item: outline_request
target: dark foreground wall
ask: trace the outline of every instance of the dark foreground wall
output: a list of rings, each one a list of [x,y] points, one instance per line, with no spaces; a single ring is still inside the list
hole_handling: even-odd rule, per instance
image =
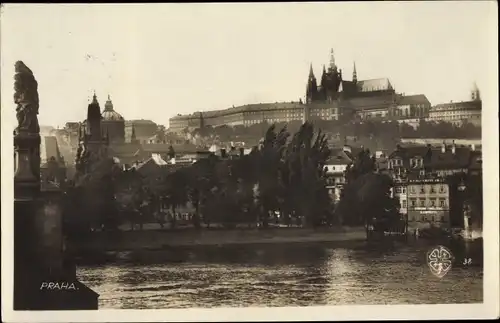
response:
[[[47,193],[38,198],[21,200],[16,200],[14,206],[14,310],[89,310],[98,308],[98,294],[93,291],[77,280],[75,263],[65,260],[61,222],[61,210],[59,200],[60,194]]]

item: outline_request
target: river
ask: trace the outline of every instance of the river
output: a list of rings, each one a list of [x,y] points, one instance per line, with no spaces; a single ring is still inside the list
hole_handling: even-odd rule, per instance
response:
[[[100,309],[156,309],[202,307],[281,306],[336,305],[480,303],[483,297],[482,243],[444,245],[454,252],[456,260],[452,269],[442,279],[432,275],[426,262],[426,252],[436,244],[425,242],[391,242],[372,244],[364,242],[257,245],[245,245],[172,250],[168,253],[160,251],[143,252],[140,256],[99,265],[85,265],[78,268],[79,279],[100,294],[99,303]],[[462,264],[464,258],[469,260]]]

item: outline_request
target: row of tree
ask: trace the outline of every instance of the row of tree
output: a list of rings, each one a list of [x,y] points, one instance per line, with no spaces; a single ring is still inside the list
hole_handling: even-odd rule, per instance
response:
[[[159,176],[143,178],[138,171],[121,169],[109,158],[104,158],[85,168],[86,173],[77,175],[75,182],[68,190],[68,205],[71,211],[70,223],[77,223],[80,229],[95,227],[114,228],[121,222],[140,218],[145,221],[148,214],[157,214],[160,209],[169,208],[174,215],[178,208],[189,203],[195,208],[194,222],[198,227],[202,223],[219,223],[227,227],[232,227],[239,223],[257,223],[266,228],[271,218],[278,213],[284,222],[296,218],[303,219],[308,226],[316,226],[326,222],[331,216],[332,207],[325,185],[324,165],[330,153],[325,135],[320,131],[316,133],[312,125],[305,122],[295,134],[291,135],[285,126],[278,131],[275,125],[270,126],[266,132],[264,140],[260,148],[255,148],[250,154],[234,159],[220,159],[214,155],[199,161],[191,166],[173,171],[166,170]]]
[[[208,225],[216,222],[228,227],[232,227],[239,223],[256,223],[266,228],[271,218],[277,213],[284,222],[297,218],[303,219],[306,226],[317,226],[328,221],[332,208],[325,183],[324,165],[330,153],[325,135],[320,131],[316,134],[311,123],[306,123],[292,136],[285,126],[278,131],[275,125],[268,127],[261,147],[252,150],[250,154],[234,159],[220,160],[214,156],[199,161],[190,167],[178,170],[165,176],[153,194],[162,202],[158,204],[168,205],[174,214],[177,207],[190,202],[195,208],[195,223],[204,222]]]
[[[261,145],[253,149],[250,154],[234,158],[221,159],[214,155],[198,161],[190,166],[171,171],[167,167],[157,176],[143,177],[136,169],[124,170],[116,165],[111,158],[103,158],[84,169],[91,169],[83,174],[77,174],[74,184],[67,190],[68,226],[74,232],[87,232],[92,228],[112,229],[125,222],[141,224],[153,220],[158,221],[162,227],[166,220],[161,210],[169,209],[171,214],[176,214],[179,208],[189,203],[193,208],[192,223],[198,228],[216,223],[228,228],[241,224],[256,225],[265,228],[279,215],[280,222],[285,224],[298,223],[308,227],[317,227],[323,225],[360,225],[389,228],[399,221],[398,201],[390,197],[392,182],[388,176],[375,173],[374,161],[367,150],[362,150],[346,172],[347,182],[338,205],[333,205],[326,186],[325,164],[330,155],[326,135],[321,131],[315,131],[312,123],[305,123],[292,135],[287,127],[277,128],[275,124],[268,127]],[[176,227],[176,217],[170,217],[170,227]]]
[[[393,148],[395,142],[402,138],[461,138],[476,139],[481,137],[481,127],[469,123],[465,123],[460,126],[444,122],[428,122],[422,119],[416,127],[394,121],[383,122],[379,120],[356,121],[328,120],[317,120],[313,121],[314,125],[322,130],[329,136],[335,136],[342,139],[346,137],[368,138],[380,140],[384,144],[391,147],[379,147],[388,149]],[[265,122],[259,124],[255,124],[247,127],[243,126],[237,126],[233,127],[225,125],[216,127],[207,126],[202,129],[195,129],[192,134],[208,138],[217,138],[222,141],[247,141],[258,140],[264,136],[270,125]],[[286,126],[291,132],[297,132],[300,128],[303,122],[297,120],[286,123],[278,123],[276,127],[282,127]]]

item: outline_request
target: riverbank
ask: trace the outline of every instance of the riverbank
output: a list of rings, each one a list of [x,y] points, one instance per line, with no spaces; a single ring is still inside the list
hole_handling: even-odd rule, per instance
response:
[[[79,248],[83,252],[112,252],[167,249],[172,247],[209,246],[223,245],[256,244],[291,243],[326,242],[365,240],[367,235],[363,226],[353,228],[324,228],[315,230],[303,228],[284,228],[256,229],[208,230],[204,229],[197,231],[193,229],[175,230],[162,230],[103,232],[93,232]]]

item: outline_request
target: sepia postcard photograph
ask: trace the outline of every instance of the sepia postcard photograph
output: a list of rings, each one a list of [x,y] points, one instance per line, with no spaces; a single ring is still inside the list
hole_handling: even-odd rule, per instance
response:
[[[2,319],[7,322],[303,321],[372,320],[494,319],[499,317],[499,275],[498,4],[493,1],[428,1],[236,3],[38,4],[0,4],[1,168]]]

